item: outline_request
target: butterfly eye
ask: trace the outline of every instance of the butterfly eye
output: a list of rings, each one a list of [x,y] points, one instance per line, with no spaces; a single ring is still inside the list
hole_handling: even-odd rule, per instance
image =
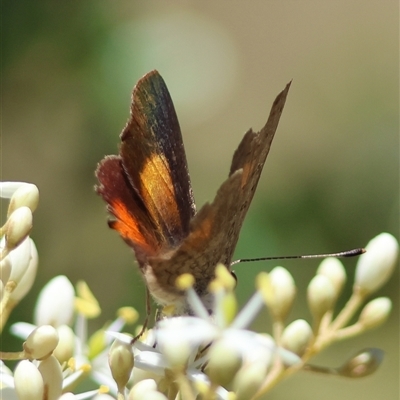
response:
[[[235,281],[236,282],[235,287],[237,286],[238,280],[237,276],[234,271],[230,271],[231,274]]]

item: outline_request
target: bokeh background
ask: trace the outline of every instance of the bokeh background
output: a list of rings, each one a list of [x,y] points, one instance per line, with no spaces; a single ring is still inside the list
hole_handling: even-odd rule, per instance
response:
[[[2,1],[2,83],[1,179],[34,182],[42,193],[32,235],[37,245],[40,258],[39,274],[32,290],[10,319],[31,321],[37,294],[50,278],[65,273],[73,283],[84,278],[98,298],[104,313],[90,328],[95,329],[114,317],[117,307],[133,305],[142,312],[144,288],[129,250],[116,234],[107,228],[104,204],[93,192],[95,164],[105,155],[117,152],[118,136],[128,117],[131,90],[136,81],[149,70],[158,69],[167,83],[180,120],[197,206],[212,199],[229,170],[231,157],[244,132],[251,127],[258,131],[266,121],[273,99],[289,80],[294,79],[285,109],[255,197],[247,217],[236,253],[236,258],[328,252],[363,246],[379,232],[387,231],[399,238],[399,127],[398,2],[373,0],[216,2],[212,1],[115,1],[107,0],[18,2]],[[394,303],[393,314],[385,326],[326,350],[315,362],[335,367],[358,350],[368,346],[384,348],[387,357],[376,375],[355,381],[300,373],[278,386],[268,397],[274,399],[396,399],[399,394],[398,272],[377,295],[390,296]],[[310,318],[305,301],[305,291],[319,261],[281,261],[293,275],[298,286],[298,301],[289,319]],[[243,304],[254,290],[254,278],[259,271],[272,269],[276,262],[237,265],[238,297]],[[341,306],[350,292],[356,259],[344,261],[350,279]],[[5,330],[2,338],[3,350],[20,347]],[[262,314],[254,327],[262,332],[269,329],[268,314]]]

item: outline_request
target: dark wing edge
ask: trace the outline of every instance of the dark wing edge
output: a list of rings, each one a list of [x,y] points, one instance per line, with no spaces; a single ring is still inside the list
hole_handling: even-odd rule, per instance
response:
[[[132,93],[131,116],[121,135],[121,155],[124,168],[131,183],[142,199],[152,220],[163,237],[166,247],[174,247],[188,234],[190,219],[195,215],[195,206],[180,127],[171,97],[164,81],[158,72],[154,70],[140,79],[134,88]]]
[[[281,93],[279,93],[272,105],[268,119],[263,128],[257,134],[250,130],[246,133],[234,154],[230,170],[230,176],[239,170],[243,170],[241,189],[239,193],[238,201],[235,214],[235,223],[229,239],[229,244],[225,250],[225,258],[230,261],[237,243],[243,222],[252,200],[260,178],[267,156],[268,156],[275,133],[286,102],[287,95],[291,85],[290,81]]]

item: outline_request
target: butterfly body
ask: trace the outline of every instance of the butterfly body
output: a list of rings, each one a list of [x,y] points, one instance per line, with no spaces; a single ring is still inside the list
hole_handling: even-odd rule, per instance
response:
[[[250,130],[246,133],[234,155],[228,179],[221,186],[213,202],[205,204],[197,213],[191,186],[180,128],[169,92],[163,80],[156,70],[144,76],[136,85],[132,95],[131,116],[121,135],[120,155],[107,156],[99,163],[96,173],[99,183],[96,189],[108,205],[108,209],[114,218],[109,223],[133,249],[148,289],[157,302],[162,305],[175,305],[177,314],[186,314],[190,312],[183,293],[175,287],[176,277],[184,273],[191,273],[195,279],[195,289],[207,308],[211,309],[212,298],[207,289],[209,282],[213,279],[215,266],[220,262],[229,268],[242,224],[254,193],[285,103],[290,84],[279,94],[273,105],[267,123],[258,134]]]

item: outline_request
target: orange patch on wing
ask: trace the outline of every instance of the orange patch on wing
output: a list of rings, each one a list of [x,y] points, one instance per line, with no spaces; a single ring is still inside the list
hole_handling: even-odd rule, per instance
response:
[[[152,232],[143,231],[143,223],[140,227],[140,221],[133,216],[126,207],[124,203],[119,200],[110,201],[110,207],[114,216],[118,219],[111,221],[110,225],[113,229],[117,230],[124,240],[130,242],[136,246],[140,247],[145,252],[153,255],[157,253],[157,242]]]
[[[173,227],[181,224],[179,213],[179,211],[171,175],[166,160],[161,156],[155,153],[145,164],[141,173],[140,173],[142,184],[146,191],[141,190],[142,197],[150,214],[159,226],[163,224],[169,227]]]

